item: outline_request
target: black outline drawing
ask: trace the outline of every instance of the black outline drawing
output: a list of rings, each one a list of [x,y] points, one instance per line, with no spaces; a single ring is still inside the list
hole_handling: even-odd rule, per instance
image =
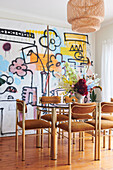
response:
[[[77,44],[74,45],[72,44],[69,51],[76,52],[74,54],[74,58],[68,58],[68,62],[71,63],[73,63],[74,65],[75,70],[77,67],[80,67],[81,70],[79,71],[82,72],[82,68],[85,67],[83,66],[88,64],[88,59],[86,60],[83,59],[84,57],[82,53],[83,53],[83,48],[81,44],[78,46]],[[65,32],[64,35],[64,41],[68,41],[71,42],[69,41],[73,42],[74,41],[76,43],[76,41],[81,42],[88,44],[89,44],[88,37],[88,35],[84,34],[70,33]],[[73,38],[67,38],[69,37],[66,37],[70,35],[76,35],[74,36],[79,35],[83,37],[86,37],[86,41],[82,40],[82,37],[81,39]],[[77,63],[77,61],[81,61],[80,64],[80,65],[75,64]]]
[[[0,78],[2,78],[5,82],[6,83],[9,85],[13,84],[14,80],[13,77],[5,75],[6,74],[2,74],[1,76],[0,74]],[[7,79],[5,80],[4,80],[5,77]],[[12,80],[10,83],[11,78]],[[10,79],[10,80],[9,81],[9,79]],[[4,77],[4,78],[3,78],[3,77]]]
[[[38,61],[39,59],[41,63],[43,68],[43,71],[45,71],[45,69],[43,63],[38,54],[38,49],[37,44],[36,46],[34,41],[34,44],[30,46],[25,47],[21,49],[22,51],[23,58],[25,63],[27,64],[31,64],[39,62]],[[31,53],[33,53],[37,56],[37,60],[34,62],[26,62],[25,59],[24,50],[30,48],[31,48],[34,47],[36,48],[36,53],[35,53],[31,50],[29,50],[29,54],[28,52],[27,56],[30,56]]]
[[[24,63],[20,66],[26,65],[24,66],[26,66],[26,69],[20,69],[22,70],[26,73],[22,76],[19,75],[17,71],[16,71],[12,74],[17,74],[17,76],[22,77],[26,76],[27,74],[27,70],[28,66]],[[14,60],[12,60],[12,62],[9,66],[9,72],[11,72],[10,67],[13,66],[15,65],[13,63],[15,62],[16,64],[18,59],[22,59],[24,61],[24,59],[20,57],[18,57]],[[18,68],[17,70],[19,70]],[[19,68],[20,68],[20,67],[19,66]]]
[[[9,36],[11,35],[14,36],[24,37],[34,39],[35,38],[35,34],[34,33],[24,32],[19,31],[15,30],[0,29],[0,34],[5,34]],[[35,45],[35,41],[32,43],[27,42],[23,41],[19,41],[7,39],[4,39],[0,38],[0,41],[10,42],[13,43],[29,45],[29,47],[33,47],[35,46],[37,49],[37,46]],[[32,76],[31,85],[32,87],[33,81],[33,75]],[[6,89],[2,94],[6,92],[8,90]],[[28,48],[28,47],[24,47],[23,50],[26,48]],[[24,62],[25,60],[24,55],[22,59],[24,58]],[[37,97],[37,91],[36,93],[36,99]],[[31,70],[32,74],[34,73],[32,72]],[[36,86],[35,88],[37,89]],[[28,71],[30,71],[29,69]],[[38,56],[38,53],[37,54]]]
[[[35,38],[35,34],[33,33],[26,32],[15,30],[10,29],[12,30],[8,29],[6,29],[0,28],[0,34],[7,35],[17,36],[22,37],[30,38],[34,39]]]
[[[26,101],[27,100],[26,104],[29,105],[27,104],[31,104],[33,106],[37,106],[37,87],[33,87],[26,86],[22,87],[22,92],[21,97],[22,95],[22,100]],[[36,94],[34,95],[33,92],[29,92],[27,95],[28,95],[28,99],[26,99],[27,96],[26,97],[27,90],[28,89],[29,89],[33,91],[34,90],[36,91],[34,93]],[[34,99],[33,94],[35,97],[36,95],[36,101],[33,101],[33,97]]]
[[[51,73],[52,73],[53,77],[55,77],[54,72],[54,70],[51,71],[50,69],[52,65],[53,66],[54,65],[57,67],[59,67],[61,64],[62,63],[66,62],[63,60],[63,55],[60,53],[56,53],[54,56],[53,53],[50,57],[50,61],[46,63],[48,64],[46,64],[47,70],[48,68]],[[53,61],[52,58],[57,59],[58,54],[59,55],[61,56],[61,62],[57,62],[56,65],[55,65],[56,64],[51,61]]]
[[[0,95],[5,93],[5,92],[16,93],[17,91],[16,87],[12,86],[8,86],[5,90],[5,91],[1,93],[0,94]]]
[[[59,38],[60,42],[59,45],[55,45],[55,41],[56,40],[52,38],[51,40],[49,37],[49,49],[50,51],[55,51],[57,47],[59,47],[61,44],[61,39],[59,35],[58,37],[58,35],[53,29],[49,29],[49,32],[54,32],[55,36]],[[41,42],[43,39],[47,39],[47,30],[44,31],[44,36],[43,36],[39,38],[39,42],[42,47],[47,48],[48,46],[47,45],[43,45],[43,43]],[[53,44],[55,48],[53,49],[55,50],[53,50],[50,48],[50,44]],[[53,40],[54,42],[52,42]],[[47,40],[46,41],[47,43]]]

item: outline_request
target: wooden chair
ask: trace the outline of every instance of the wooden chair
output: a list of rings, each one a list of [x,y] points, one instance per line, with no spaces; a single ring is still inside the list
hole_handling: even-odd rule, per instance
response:
[[[108,142],[108,149],[111,150],[111,131],[113,128],[113,121],[109,120],[105,120],[100,118],[102,117],[101,114],[106,113],[112,113],[113,111],[113,102],[101,102],[103,103],[99,103],[99,122],[98,126],[99,132],[99,140],[98,147],[99,145],[98,159],[100,159],[100,155],[101,145],[100,141],[101,131],[103,131],[103,137],[104,135],[103,141],[103,145],[105,148],[105,136],[106,134],[104,133],[106,129],[107,130],[108,129],[109,130],[109,134],[108,137],[109,135]],[[92,125],[94,125],[95,121],[96,120],[94,120],[86,122]]]
[[[113,128],[113,114],[112,116],[113,110],[113,102],[106,102],[102,102],[100,106],[101,108],[100,109],[101,119],[101,123],[103,123],[105,121],[108,125],[108,127],[104,129],[109,129],[109,136],[108,149],[111,150],[111,128]],[[106,144],[106,130],[104,130],[103,133],[103,148],[105,148]],[[110,120],[111,122],[112,123],[109,122]],[[105,114],[107,115],[102,115]],[[112,101],[112,99],[110,100]]]
[[[40,103],[43,104],[57,104],[61,103],[61,98],[58,96],[48,96],[50,97],[46,96],[42,96],[40,99]],[[66,115],[61,114],[61,109],[57,109],[57,122],[65,121],[69,119],[68,118]],[[43,119],[47,121],[52,122],[52,110],[46,110],[48,111],[44,111],[48,113],[48,114],[43,115],[42,114],[41,119]],[[49,128],[48,139],[49,143],[48,144],[50,148],[51,145],[51,141],[50,143],[51,139],[50,134],[50,130]],[[60,138],[60,135],[59,136]]]
[[[65,96],[63,98],[63,103],[67,103],[65,104],[71,103],[79,101],[78,100],[76,97],[72,96],[73,97]],[[63,115],[64,115],[68,116],[69,114],[68,110],[69,111],[70,110],[64,109],[62,111]],[[75,134],[73,132],[73,144],[75,144]],[[62,129],[62,139],[64,136],[64,131]],[[60,128],[59,130],[59,135],[60,133]],[[60,123],[60,122],[59,121],[59,123]],[[59,137],[60,139],[60,136]]]
[[[43,120],[36,119],[26,120],[25,119],[25,113],[27,113],[27,107],[24,101],[17,99],[16,102],[16,141],[15,150],[17,153],[18,149],[18,125],[22,130],[22,159],[24,162],[25,158],[25,130],[30,130],[34,129],[36,130],[40,129],[49,128],[51,127],[50,123]],[[22,121],[18,121],[18,112],[21,112],[22,114]],[[42,143],[43,142],[37,141],[37,145],[38,143]],[[38,115],[37,116],[39,119]],[[38,145],[37,146],[38,148]]]
[[[64,96],[63,98],[63,102],[66,103],[70,103],[77,102],[79,100],[77,98],[73,96],[74,97]]]
[[[79,120],[92,119],[92,116],[88,114],[81,114],[83,115],[72,113],[72,115],[71,115],[73,120]],[[67,103],[71,103],[76,102],[79,100],[75,97],[73,97],[65,96],[63,99],[64,102]],[[66,116],[68,116],[68,112],[67,114],[64,112]]]
[[[112,109],[112,112],[104,112],[106,111],[100,112],[104,114],[101,115],[101,119],[108,120],[109,120],[113,121],[113,114],[112,116],[113,111]],[[113,102],[113,98],[111,98],[111,102]],[[104,115],[105,114],[107,115]]]
[[[104,120],[108,120],[113,121],[113,115],[112,114],[113,112],[107,113],[109,112],[106,113],[105,111],[100,113],[103,113],[101,115],[101,119]],[[103,138],[103,148],[105,148],[106,144],[106,130],[103,130],[103,135],[104,133]],[[113,102],[113,98],[111,98],[111,102]],[[110,133],[110,130],[109,131]]]
[[[48,96],[42,96],[40,99],[40,103],[45,104],[56,104],[60,103],[61,100],[60,97],[56,96],[46,97]],[[64,115],[60,114],[59,115],[59,110],[56,112],[58,113],[57,116],[57,121],[59,122],[60,121],[64,121],[68,120],[68,117]],[[47,120],[48,121],[52,121],[52,114],[46,114],[42,116],[41,115],[41,119]],[[50,109],[49,112],[51,112]]]
[[[88,114],[84,114],[80,115],[81,114],[76,114],[72,113],[71,116],[72,116],[72,120],[75,121],[84,121],[90,119],[94,118],[92,116]],[[78,99],[76,97],[72,97],[66,96],[63,98],[63,100],[65,103],[69,103],[78,102]],[[75,144],[75,133],[73,133],[73,144]],[[69,114],[68,112],[67,114],[64,110],[64,113],[67,117]],[[92,137],[92,141],[94,142],[94,137]],[[92,136],[94,134],[92,131]]]
[[[98,150],[97,145],[97,108],[96,103],[89,103],[85,104],[75,103],[71,104],[70,102],[69,107],[69,121],[64,123],[58,124],[58,127],[66,131],[67,133],[68,131],[68,164],[71,164],[71,137],[72,133],[79,132],[80,136],[79,137],[79,147],[80,149],[78,150],[83,150],[84,148],[84,137],[82,132],[90,131],[91,130],[95,131],[95,154],[94,159],[97,160],[97,148]],[[72,122],[71,118],[71,114],[83,115],[86,114],[93,113],[94,111],[96,112],[95,117],[96,121],[95,123],[95,127],[84,122]]]

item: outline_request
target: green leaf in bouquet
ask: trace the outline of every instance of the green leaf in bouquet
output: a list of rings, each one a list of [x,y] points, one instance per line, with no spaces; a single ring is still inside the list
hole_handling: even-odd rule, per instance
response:
[[[91,102],[95,102],[96,100],[97,95],[96,94],[93,89],[92,92],[91,91],[90,96]]]

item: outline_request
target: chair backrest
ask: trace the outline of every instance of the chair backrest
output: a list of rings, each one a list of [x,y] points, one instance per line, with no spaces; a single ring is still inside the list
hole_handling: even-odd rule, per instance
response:
[[[40,97],[40,103],[45,104],[56,104],[61,103],[61,97],[57,96],[44,96]]]
[[[71,105],[71,109],[72,113],[77,114],[86,114],[93,113],[95,111],[96,107],[97,104],[95,102],[89,103],[82,103],[84,104],[78,103],[77,102],[72,104]]]
[[[64,97],[63,98],[63,102],[67,103],[71,103],[76,102],[79,100],[75,97],[72,97],[66,96]]]
[[[101,105],[101,112],[104,113],[113,113],[113,102],[102,102]]]
[[[17,99],[16,102],[16,109],[22,113],[24,112],[23,108],[24,110],[24,103],[25,105],[25,113],[27,113],[27,107],[23,100],[21,100]]]

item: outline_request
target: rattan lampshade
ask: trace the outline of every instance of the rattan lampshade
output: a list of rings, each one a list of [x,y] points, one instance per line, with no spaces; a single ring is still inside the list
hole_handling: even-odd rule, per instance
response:
[[[85,33],[89,32],[93,32],[98,30],[100,28],[100,24],[104,19],[104,1],[102,0],[70,0],[67,5],[67,19],[70,24],[72,24],[72,29],[81,31]],[[82,27],[81,29],[79,28]],[[87,25],[87,29],[86,27]]]
[[[81,19],[76,19],[72,21],[72,30],[75,32],[85,33],[89,33],[94,32],[100,29],[100,20],[96,18],[79,18]]]

